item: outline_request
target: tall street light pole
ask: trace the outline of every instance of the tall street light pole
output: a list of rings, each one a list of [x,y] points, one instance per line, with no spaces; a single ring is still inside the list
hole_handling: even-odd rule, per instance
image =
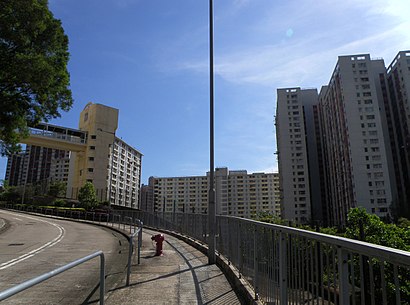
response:
[[[215,251],[216,238],[215,240],[216,222],[216,203],[214,183],[214,114],[214,73],[213,50],[213,0],[209,0],[209,42],[210,50],[209,48],[210,70],[210,174],[209,181],[208,204],[208,230],[209,234],[208,241],[208,264],[215,264],[216,260]]]

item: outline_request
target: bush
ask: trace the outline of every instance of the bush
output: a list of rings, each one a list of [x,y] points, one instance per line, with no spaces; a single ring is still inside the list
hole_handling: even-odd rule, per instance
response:
[[[97,198],[94,186],[91,182],[86,182],[84,186],[80,188],[78,196],[78,199],[82,207],[88,210],[93,208],[97,206]]]
[[[66,207],[67,205],[66,206],[66,201],[63,199],[55,199],[53,203],[55,207]]]

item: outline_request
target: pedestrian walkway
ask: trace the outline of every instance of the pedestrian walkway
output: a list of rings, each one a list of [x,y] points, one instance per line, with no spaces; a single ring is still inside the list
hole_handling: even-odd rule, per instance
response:
[[[106,296],[106,304],[111,305],[144,304],[165,304],[169,305],[176,304],[242,304],[221,270],[215,265],[208,265],[208,257],[198,250],[184,242],[165,233],[164,256],[155,256],[155,245],[151,240],[151,235],[158,233],[144,228],[140,265],[133,264],[130,280],[130,285],[127,287],[123,284],[109,291]]]

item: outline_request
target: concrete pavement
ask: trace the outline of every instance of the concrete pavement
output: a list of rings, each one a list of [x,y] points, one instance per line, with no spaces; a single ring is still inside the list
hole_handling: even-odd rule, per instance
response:
[[[124,283],[109,291],[106,295],[106,305],[151,304],[219,304],[241,304],[240,300],[232,288],[224,274],[216,265],[208,265],[208,260],[206,255],[188,244],[170,235],[165,234],[164,256],[155,256],[155,245],[151,240],[151,236],[156,232],[143,228],[143,241],[141,251],[141,264],[138,265],[134,262],[130,279],[130,284],[127,288]]]

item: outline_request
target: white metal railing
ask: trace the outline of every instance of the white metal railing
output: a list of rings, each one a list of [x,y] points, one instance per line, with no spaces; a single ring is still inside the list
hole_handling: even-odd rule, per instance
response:
[[[217,220],[217,252],[225,257],[237,270],[238,276],[246,279],[253,287],[256,299],[272,304],[329,304],[342,305],[351,304],[356,305],[373,304],[410,304],[410,252],[395,249],[350,239],[303,230],[295,228],[265,223],[242,218],[218,215]],[[207,222],[207,215],[183,213],[153,213],[135,212],[135,216],[144,221],[145,225],[179,232],[195,238],[205,243],[208,235]]]
[[[17,285],[1,292],[0,293],[0,302],[16,294],[34,286],[55,276],[77,266],[90,260],[98,256],[100,257],[100,301],[99,304],[104,305],[105,281],[105,259],[104,255],[102,251],[98,251],[94,253],[74,261],[63,266],[46,273]]]
[[[303,230],[295,228],[265,223],[242,218],[217,215],[216,246],[217,254],[223,255],[238,272],[238,276],[247,280],[254,289],[255,298],[267,303],[278,304],[333,304],[337,305],[392,304],[398,305],[410,304],[410,252],[395,249],[350,239]],[[105,220],[120,226],[133,220],[139,219],[147,226],[178,232],[194,238],[205,244],[209,233],[206,214],[180,213],[149,213],[141,211],[116,211]]]
[[[36,129],[37,128],[29,128],[29,133],[32,135],[37,136],[41,136],[51,138],[58,139],[70,142],[75,143],[85,144],[87,142],[86,138],[82,138],[78,136],[75,136],[56,132],[52,131]]]
[[[142,231],[143,223],[139,219],[135,219],[134,230],[134,232],[131,231],[132,226],[131,225],[133,221],[132,217],[128,217],[127,216],[123,218],[126,220],[128,219],[130,222],[130,226],[129,247],[129,251],[128,262],[127,271],[126,286],[129,286],[132,262],[132,256],[135,250],[134,245],[135,247],[134,240],[137,235],[137,256],[138,260],[137,263],[140,264],[140,260],[142,241]]]

